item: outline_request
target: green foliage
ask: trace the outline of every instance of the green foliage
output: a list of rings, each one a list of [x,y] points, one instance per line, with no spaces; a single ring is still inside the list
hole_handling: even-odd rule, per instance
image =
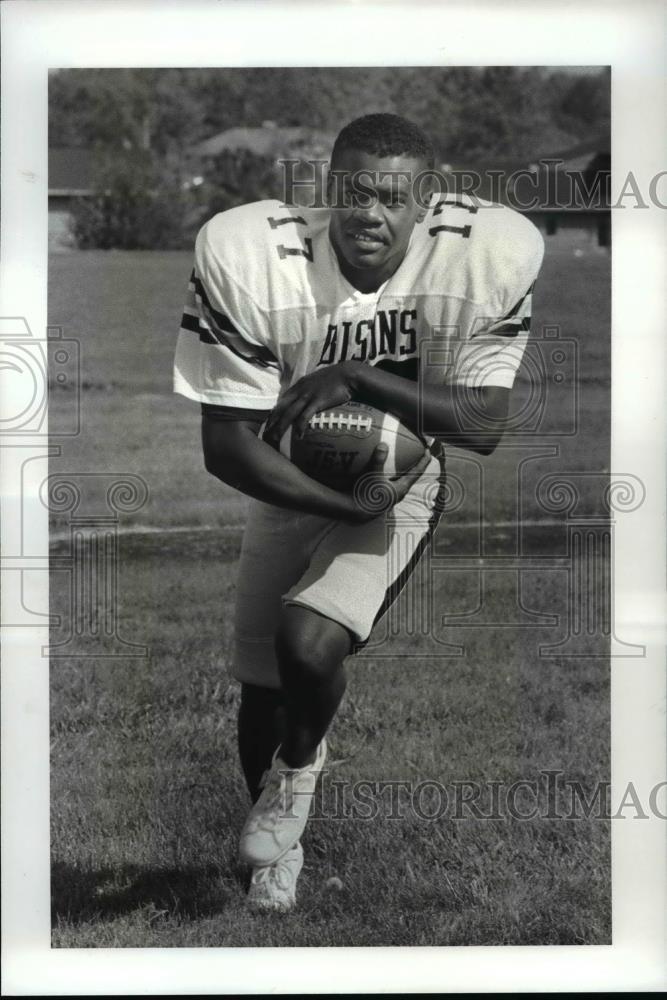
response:
[[[205,169],[206,184],[198,194],[205,215],[209,216],[240,204],[262,199],[279,197],[280,189],[274,158],[256,155],[246,150],[226,151],[211,159]]]
[[[72,230],[79,249],[168,249],[184,245],[188,200],[177,171],[161,163],[150,153],[137,152],[104,162],[99,169],[97,184],[99,193],[92,197],[76,199],[72,211]]]
[[[608,126],[610,103],[608,71],[580,75],[536,67],[460,67],[200,69],[108,69],[56,71],[50,78],[50,144],[60,145],[150,148],[163,152],[171,148],[185,156],[193,143],[238,125],[258,126],[268,119],[280,125],[306,125],[335,133],[352,117],[375,111],[393,111],[411,117],[431,133],[444,160],[496,155],[519,158],[548,152],[555,141],[587,134],[592,125]]]
[[[564,128],[583,138],[593,130],[598,134],[610,129],[611,115],[610,92],[610,69],[602,69],[598,74],[572,77],[562,73],[553,81],[555,97],[552,106],[556,121]]]
[[[167,69],[79,69],[51,72],[49,79],[49,146],[102,147],[109,150],[152,149],[162,154],[175,149],[183,151],[191,139],[201,134],[201,113],[198,94],[190,71]]]
[[[106,158],[98,198],[76,204],[73,229],[79,247],[164,248],[188,245],[200,221],[214,213],[247,201],[282,196],[281,180],[275,167],[275,155],[293,155],[285,148],[276,149],[274,157],[256,155],[248,151],[229,151],[206,163],[196,152],[197,143],[234,126],[258,127],[269,119],[279,127],[304,126],[332,136],[351,118],[375,111],[392,111],[413,119],[432,136],[441,162],[461,167],[526,163],[610,126],[610,75],[604,70],[583,75],[534,67],[433,67],[351,68],[180,69],[107,69],[55,71],[50,77],[49,116],[50,145],[98,148]],[[199,175],[205,182],[187,187],[181,183]]]

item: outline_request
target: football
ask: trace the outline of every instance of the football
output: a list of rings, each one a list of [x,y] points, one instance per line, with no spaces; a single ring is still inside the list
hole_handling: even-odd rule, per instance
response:
[[[316,413],[310,420],[302,438],[294,435],[290,426],[281,441],[279,450],[310,477],[332,488],[346,492],[351,491],[357,478],[367,467],[377,446],[382,443],[387,444],[388,452],[383,471],[390,476],[408,471],[423,455],[425,443],[392,415],[365,404],[357,402],[349,402]]]

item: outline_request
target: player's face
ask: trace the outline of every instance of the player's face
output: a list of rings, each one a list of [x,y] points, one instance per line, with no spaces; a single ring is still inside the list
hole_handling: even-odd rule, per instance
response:
[[[345,150],[337,156],[330,173],[328,190],[331,209],[330,238],[344,275],[360,290],[374,290],[392,275],[404,258],[415,223],[424,216],[424,204],[427,194],[426,187],[420,192],[416,179],[427,166],[421,159],[403,156],[380,157],[358,150]]]

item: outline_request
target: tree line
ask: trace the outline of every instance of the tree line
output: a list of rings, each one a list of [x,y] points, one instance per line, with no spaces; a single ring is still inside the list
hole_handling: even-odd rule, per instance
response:
[[[188,241],[199,210],[205,214],[212,203],[217,210],[250,197],[264,197],[273,182],[270,167],[261,157],[245,156],[240,170],[238,157],[228,155],[202,166],[193,152],[199,142],[235,126],[259,126],[268,119],[278,126],[302,126],[333,134],[355,116],[376,111],[390,111],[415,120],[432,138],[440,161],[460,165],[499,161],[526,162],[610,127],[610,91],[608,71],[577,73],[534,67],[444,67],[350,68],[158,69],[89,69],[52,71],[49,82],[49,145],[94,149],[99,164],[100,194],[97,206],[77,207],[78,242],[82,245],[177,245]],[[204,191],[186,191],[185,178],[204,169]],[[120,198],[125,200],[121,220],[110,219]],[[239,190],[234,190],[233,173],[241,178]]]

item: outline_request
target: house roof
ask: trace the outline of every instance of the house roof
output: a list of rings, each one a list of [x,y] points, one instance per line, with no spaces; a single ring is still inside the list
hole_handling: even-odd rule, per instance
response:
[[[455,170],[446,175],[448,193],[466,192],[482,199],[508,205],[522,212],[559,211],[587,212],[608,210],[610,206],[609,173],[603,170],[595,171],[566,169],[553,171],[544,169],[532,170],[525,168],[515,177],[507,170],[500,177],[492,171],[467,171]]]
[[[48,153],[48,165],[49,173],[48,180],[49,194],[71,195],[76,194],[91,194],[95,188],[94,154],[91,150],[80,148],[50,147]]]
[[[451,176],[454,189],[466,190],[471,188],[478,197],[511,205],[521,211],[588,211],[609,210],[610,145],[609,136],[604,134],[573,146],[537,156],[532,163],[508,161],[485,165],[445,167],[445,173]]]
[[[509,172],[526,167],[531,162],[540,163],[547,161],[559,161],[559,166],[568,169],[583,169],[591,160],[595,156],[601,154],[610,155],[611,150],[610,133],[605,132],[576,143],[571,141],[553,150],[544,152],[536,151],[534,158],[530,161],[525,156],[521,158],[493,158],[491,162],[486,159],[483,163],[459,162],[453,165],[454,170],[474,169],[481,170],[504,170]]]

